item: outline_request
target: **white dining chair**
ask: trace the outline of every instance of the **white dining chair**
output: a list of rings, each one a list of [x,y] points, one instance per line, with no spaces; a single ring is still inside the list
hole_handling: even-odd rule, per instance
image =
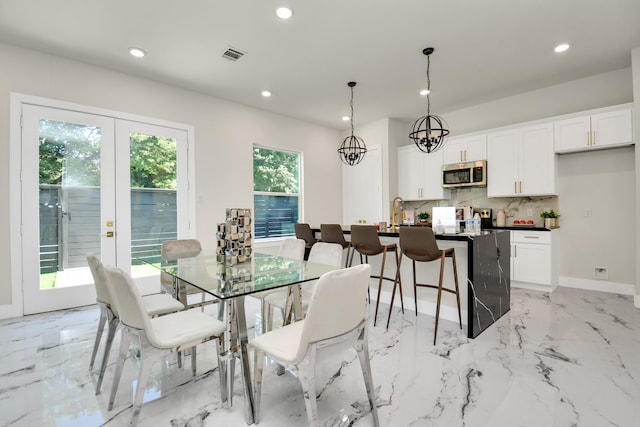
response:
[[[130,275],[117,268],[104,267],[106,281],[114,300],[123,327],[118,360],[116,367],[108,406],[108,410],[112,410],[116,393],[127,355],[138,355],[140,362],[139,373],[135,388],[132,414],[130,425],[136,425],[138,420],[149,375],[154,362],[167,353],[180,351],[184,349],[191,349],[192,373],[195,377],[196,345],[211,340],[216,339],[220,384],[222,400],[226,400],[227,393],[226,378],[226,363],[221,357],[224,347],[224,333],[227,327],[224,323],[202,312],[191,310],[182,311],[150,319],[145,310],[141,296]]]
[[[305,241],[301,239],[291,238],[285,238],[282,242],[278,250],[277,255],[286,258],[303,261],[305,249]],[[282,290],[279,289],[257,292],[249,296],[259,299],[261,303],[261,332],[263,333],[271,329],[272,325],[268,323],[269,313],[269,308],[264,299],[269,295]]]
[[[160,279],[163,290],[181,301],[188,309],[196,307],[201,307],[204,311],[204,306],[209,304],[218,303],[218,299],[212,297],[207,299],[208,295],[194,287],[186,284],[163,271],[160,275]],[[197,256],[203,250],[200,241],[196,239],[175,239],[163,241],[161,247],[161,256],[163,260],[170,261]],[[200,302],[188,302],[188,296],[199,293],[203,294]],[[219,311],[219,319],[221,319],[221,308]]]
[[[359,358],[372,415],[374,426],[379,426],[368,348],[367,290],[369,285],[370,267],[367,263],[346,269],[335,270],[325,274],[318,280],[311,299],[305,319],[266,333],[255,338],[250,344],[255,350],[254,365],[254,393],[255,423],[259,423],[264,360],[265,355],[297,374],[302,385],[309,425],[316,427],[319,423],[316,398],[315,372],[318,350],[336,345],[343,345],[347,341],[352,341]]]
[[[96,291],[96,303],[100,310],[100,315],[99,322],[89,366],[90,371],[93,369],[98,348],[101,340],[105,325],[106,324],[108,328],[107,337],[105,345],[96,387],[96,395],[101,392],[101,387],[108,362],[111,349],[119,323],[119,316],[108,287],[106,283],[106,277],[104,271],[104,267],[100,259],[94,253],[90,253],[85,256],[93,278]],[[153,294],[142,297],[142,301],[147,315],[151,317],[180,311],[185,308],[183,304],[167,294]]]
[[[316,242],[311,248],[308,258],[308,262],[330,265],[337,267],[341,266],[343,248],[340,244],[334,243]],[[270,329],[272,329],[274,312],[276,308],[280,310],[281,314],[284,319],[289,293],[289,289],[284,289],[265,296],[264,300],[267,305],[267,310],[268,314],[267,323]],[[316,283],[309,283],[301,286],[301,300],[303,313],[305,313]]]

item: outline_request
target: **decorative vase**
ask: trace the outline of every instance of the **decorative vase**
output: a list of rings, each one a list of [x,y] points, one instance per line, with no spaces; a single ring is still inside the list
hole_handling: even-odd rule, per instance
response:
[[[557,228],[558,226],[558,218],[544,218],[544,227],[547,228]]]

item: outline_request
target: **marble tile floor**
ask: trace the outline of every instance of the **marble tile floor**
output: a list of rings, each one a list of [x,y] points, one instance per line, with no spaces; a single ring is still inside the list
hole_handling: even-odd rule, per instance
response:
[[[512,310],[475,340],[468,340],[454,322],[441,321],[437,346],[432,346],[433,317],[394,310],[389,331],[380,325],[370,328],[371,361],[381,426],[640,426],[640,310],[633,307],[632,297],[559,287],[552,295],[517,289],[512,290]],[[98,317],[97,307],[75,309],[0,321],[0,426],[123,426],[128,424],[136,364],[127,361],[113,411],[106,410],[114,364],[110,364],[101,395],[94,395],[95,377],[87,370]],[[199,347],[197,378],[190,377],[190,369],[177,369],[174,357],[156,365],[140,416],[139,426],[244,426],[240,376],[236,376],[234,406],[230,409],[221,403],[214,351],[214,343]],[[333,361],[319,369],[319,411],[323,426],[372,426],[360,369],[355,352],[347,350],[327,356]],[[264,373],[261,427],[307,425],[301,389],[297,379],[288,374],[277,377],[272,365]],[[381,307],[383,317],[388,307]]]

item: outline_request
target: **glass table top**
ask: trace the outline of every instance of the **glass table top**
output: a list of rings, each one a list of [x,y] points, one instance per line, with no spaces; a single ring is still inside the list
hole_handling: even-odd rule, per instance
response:
[[[215,251],[203,251],[197,256],[175,260],[164,260],[159,256],[142,257],[138,259],[220,299],[225,299],[306,282],[317,279],[325,273],[339,268],[339,267],[296,260],[273,255],[254,252],[250,260],[244,263],[232,264],[218,261]]]

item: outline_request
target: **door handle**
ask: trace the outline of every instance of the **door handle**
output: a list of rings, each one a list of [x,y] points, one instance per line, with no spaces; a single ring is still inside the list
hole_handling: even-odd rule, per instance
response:
[[[103,237],[113,238],[115,236],[115,232],[111,231],[107,231],[106,233],[101,235]]]

